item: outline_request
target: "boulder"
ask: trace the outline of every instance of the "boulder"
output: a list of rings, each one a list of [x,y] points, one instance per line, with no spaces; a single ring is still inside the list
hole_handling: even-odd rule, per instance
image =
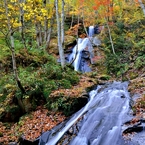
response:
[[[20,116],[22,116],[22,113],[20,109],[17,105],[10,105],[12,106],[8,106],[0,115],[0,121],[5,122],[9,122],[18,121]]]
[[[47,48],[48,53],[49,53],[52,54],[50,53],[57,55],[59,54],[57,42],[57,38],[52,38],[50,41],[49,48]],[[66,35],[64,39],[64,45],[65,47],[64,48],[65,50],[75,45],[76,45],[76,41],[75,37],[67,35]]]

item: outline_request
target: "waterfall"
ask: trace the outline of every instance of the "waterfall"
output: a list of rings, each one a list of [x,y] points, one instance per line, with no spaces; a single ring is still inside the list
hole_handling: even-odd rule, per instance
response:
[[[94,33],[94,26],[90,26],[89,29],[89,35],[88,33],[89,37],[93,37]]]
[[[75,71],[79,71],[80,61],[81,61],[82,51],[87,47],[89,40],[88,38],[84,38],[81,43],[80,43],[76,46],[75,47],[76,50],[78,46],[78,49],[76,57],[73,65],[74,65],[74,69]]]
[[[73,50],[68,59],[69,64],[70,63],[74,60],[73,64],[75,72],[76,71],[80,71],[81,69],[81,62],[82,58],[81,60],[82,55],[82,51],[86,48],[88,48],[88,51],[90,55],[91,64],[92,62],[93,64],[92,59],[94,57],[93,46],[92,46],[94,31],[94,26],[90,26],[89,29],[89,35],[88,33],[89,38],[83,38],[85,39],[78,38],[77,43],[77,44],[73,49]],[[86,71],[85,69],[84,72],[90,71],[91,70],[86,67]]]
[[[77,45],[73,48],[73,52],[70,54],[69,59],[69,63],[70,63],[74,60],[73,64],[75,72],[76,71],[80,71],[80,65],[81,61],[82,57],[81,59],[82,55],[82,51],[87,47],[89,43],[89,39],[88,38],[84,38],[84,39],[79,38],[78,41]]]
[[[98,88],[90,92],[90,98],[88,102],[85,107],[84,106],[81,110],[74,114],[72,118],[66,123],[64,127],[57,132],[54,136],[48,137],[50,138],[45,145],[56,145],[57,143],[64,134],[70,129],[72,125],[76,124],[77,128],[79,128],[78,132],[74,134],[76,134],[68,144],[71,145],[125,145],[125,143],[123,139],[122,138],[122,127],[123,123],[130,119],[131,117],[129,114],[130,107],[129,109],[130,98],[129,94],[127,90],[128,84],[127,82],[114,82],[111,84],[101,85],[97,87]],[[82,117],[82,120],[81,120],[77,122],[78,118],[79,118]]]

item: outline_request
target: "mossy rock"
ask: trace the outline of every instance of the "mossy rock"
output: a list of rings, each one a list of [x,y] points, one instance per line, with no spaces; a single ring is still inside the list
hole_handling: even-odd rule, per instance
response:
[[[18,121],[20,116],[22,116],[22,113],[20,108],[18,107],[20,106],[14,105],[10,105],[12,106],[7,106],[7,107],[1,115],[0,117],[0,121],[5,122],[13,122]]]
[[[101,75],[100,78],[102,80],[109,80],[110,78],[110,76],[105,74],[103,75]]]
[[[57,38],[53,38],[50,40],[49,47],[47,49],[48,52],[52,54],[58,55],[59,53],[58,47]],[[65,45],[64,49],[67,48],[69,48],[67,47],[72,45],[73,46],[75,41],[76,41],[75,37],[67,35],[64,37],[64,47]]]
[[[47,50],[49,54],[54,54],[58,55],[59,53],[57,42],[57,38],[52,38],[50,41],[48,48],[45,49]]]
[[[56,111],[61,111],[67,116],[69,116],[76,112],[86,105],[88,101],[88,98],[86,97],[82,97],[84,96],[76,98],[74,97],[75,98],[71,97],[63,96],[59,95],[61,96],[57,96],[49,98],[47,105],[46,105],[49,110]]]
[[[33,105],[32,107],[31,101],[29,96],[25,96],[23,99],[23,104],[26,112],[28,113],[33,110]]]
[[[64,39],[64,43],[65,47],[66,48],[70,46],[70,47],[76,44],[76,38],[72,36],[66,35]]]

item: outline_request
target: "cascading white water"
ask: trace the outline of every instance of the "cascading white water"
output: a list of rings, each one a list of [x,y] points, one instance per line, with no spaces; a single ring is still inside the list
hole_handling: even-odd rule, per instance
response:
[[[123,120],[125,116],[129,109],[129,96],[127,90],[123,90],[112,88],[104,92],[102,94],[98,94],[97,97],[94,98],[93,102],[88,110],[92,111],[91,112],[88,116],[81,128],[77,136],[71,143],[71,145],[80,145],[81,141],[81,137],[82,139],[83,143],[84,141],[84,137],[86,141],[84,144],[88,145],[88,141],[90,145],[117,145],[118,139],[121,135],[121,125],[123,124]],[[91,110],[95,105],[95,109]],[[89,124],[89,128],[88,126]]]
[[[82,53],[83,50],[87,47],[89,40],[88,38],[84,38],[81,43],[80,43],[76,46],[75,47],[76,50],[78,46],[78,49],[76,57],[73,65],[74,65],[74,69],[75,71],[79,71],[80,62]]]
[[[69,62],[70,64],[73,60],[73,58],[74,60],[77,53],[77,45],[73,48],[73,52],[70,54],[69,58]],[[77,44],[81,44],[82,40],[83,39],[79,38],[78,37]]]
[[[90,26],[89,29],[89,35],[88,33],[89,37],[93,37],[94,33],[94,26]]]
[[[61,131],[57,133],[55,137],[49,140],[46,144],[47,145],[51,145],[49,144],[54,145],[58,142],[58,141],[70,127],[77,121],[79,117],[81,117],[87,110],[88,112],[88,107],[93,100],[93,99],[95,96],[97,92],[97,89],[96,92],[94,92],[90,98],[90,100],[86,105],[86,106],[79,111],[69,120],[65,126]]]
[[[104,88],[104,86],[99,86],[97,89],[90,92],[90,99],[86,106],[76,113],[67,123],[63,129],[62,129],[53,137],[45,144],[48,145],[55,145],[68,129],[86,112],[85,116],[82,121],[83,122],[79,128],[80,128],[78,133],[76,137],[68,144],[73,145],[125,145],[122,139],[121,138],[121,133],[122,126],[124,122],[130,119],[130,116],[128,115],[129,109],[129,105],[130,99],[129,94],[127,90],[128,83],[126,82],[123,83],[119,82],[115,82],[111,84]]]
[[[73,52],[72,53],[69,57],[69,63],[70,63],[74,60],[73,64],[75,72],[76,71],[80,71],[80,65],[82,53],[83,50],[88,47],[88,50],[90,54],[91,59],[94,55],[93,54],[93,47],[91,42],[92,40],[92,38],[94,34],[94,26],[90,26],[89,29],[89,35],[88,33],[89,38],[85,38],[83,39],[79,38],[77,42],[77,45],[73,48]]]

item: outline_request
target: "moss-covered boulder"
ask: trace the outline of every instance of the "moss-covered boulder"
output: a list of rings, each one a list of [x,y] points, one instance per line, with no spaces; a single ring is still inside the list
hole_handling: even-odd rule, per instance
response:
[[[81,109],[81,108],[85,106],[88,101],[87,94],[86,96],[74,97],[63,96],[63,94],[59,95],[61,96],[54,96],[49,98],[48,101],[47,105],[46,105],[49,110],[57,111],[61,111],[67,116],[69,116]]]
[[[12,106],[7,106],[5,110],[4,109],[2,113],[1,111],[0,117],[0,121],[5,122],[14,122],[19,120],[19,117],[23,115],[20,108],[18,107],[20,106],[14,105],[10,105]]]
[[[47,50],[49,54],[58,55],[59,53],[57,41],[57,38],[53,38],[50,40],[49,47],[48,46]],[[65,45],[64,49],[66,49],[70,47],[70,46],[74,46],[76,43],[76,38],[72,36],[66,35],[64,39],[64,47]]]

